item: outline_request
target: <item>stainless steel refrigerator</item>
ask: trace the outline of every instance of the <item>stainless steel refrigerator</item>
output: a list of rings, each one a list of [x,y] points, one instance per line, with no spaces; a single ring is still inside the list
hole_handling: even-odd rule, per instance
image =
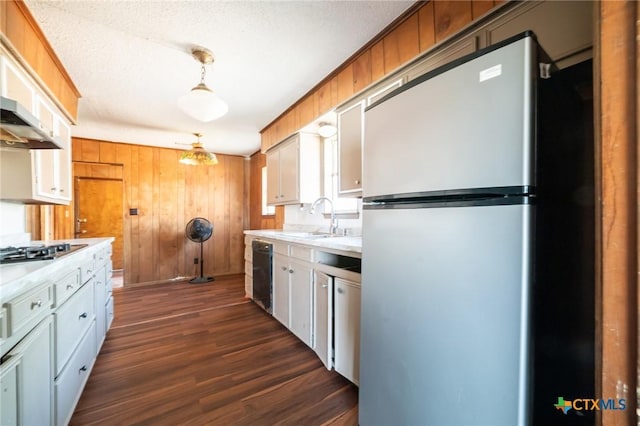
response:
[[[575,79],[589,83],[588,64],[578,71],[554,72],[534,36],[530,31],[443,66],[396,90],[365,111],[365,140],[363,150],[363,237],[359,425],[464,425],[587,424],[594,418],[564,413],[554,407],[558,397],[589,397],[593,392],[593,146],[588,109],[589,100],[579,93]]]

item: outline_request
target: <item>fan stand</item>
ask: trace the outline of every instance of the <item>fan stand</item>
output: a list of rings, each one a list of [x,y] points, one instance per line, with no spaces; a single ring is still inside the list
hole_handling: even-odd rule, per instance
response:
[[[203,270],[204,266],[203,261],[203,241],[200,241],[200,276],[192,279],[188,282],[194,284],[196,284],[205,283],[214,281],[214,277],[204,277],[203,274]]]

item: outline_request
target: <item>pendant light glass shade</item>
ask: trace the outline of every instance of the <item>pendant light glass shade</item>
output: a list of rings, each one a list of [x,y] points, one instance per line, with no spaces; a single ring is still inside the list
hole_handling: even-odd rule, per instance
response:
[[[188,115],[200,121],[205,122],[211,121],[222,116],[228,112],[228,105],[223,101],[204,84],[200,83],[187,94],[181,97],[178,101],[178,106]]]
[[[320,123],[318,129],[318,133],[321,137],[326,138],[327,138],[331,137],[337,133],[337,129],[334,125],[327,123]]]
[[[193,48],[192,53],[193,57],[201,63],[201,78],[200,83],[196,86],[187,94],[179,98],[178,105],[186,114],[197,120],[204,122],[211,121],[220,117],[227,113],[228,109],[227,104],[216,95],[205,83],[206,70],[205,65],[213,63],[214,59],[212,53],[206,49],[202,48]]]
[[[196,137],[199,138],[197,142],[192,144],[193,147],[192,150],[183,152],[180,157],[179,162],[186,165],[214,165],[218,164],[218,161],[216,155],[204,149],[203,146],[199,140],[201,134],[195,133]]]

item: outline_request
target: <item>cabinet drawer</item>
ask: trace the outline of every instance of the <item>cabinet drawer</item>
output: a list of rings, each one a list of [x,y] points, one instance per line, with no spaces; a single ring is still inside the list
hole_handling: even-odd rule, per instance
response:
[[[287,256],[289,255],[289,245],[285,243],[281,243],[275,242],[273,244],[273,252],[281,254]]]
[[[95,328],[95,324],[93,321],[90,328],[83,336],[76,350],[64,370],[55,381],[55,391],[56,425],[64,425],[68,423],[70,419],[76,404],[79,399],[82,389],[88,378],[95,359],[95,343],[96,337]]]
[[[81,283],[85,283],[92,278],[95,272],[95,260],[92,256],[92,258],[86,260],[81,266]]]
[[[312,260],[312,249],[308,247],[304,247],[295,245],[291,245],[290,248],[290,255],[291,257],[311,262]]]
[[[55,306],[60,306],[73,294],[80,288],[80,269],[76,269],[71,273],[56,281],[54,285],[54,300]]]
[[[90,325],[94,324],[94,288],[92,284],[88,284],[83,286],[80,290],[61,307],[54,313],[55,327],[55,332],[56,376],[60,373],[80,340]],[[93,344],[95,350],[95,341]]]
[[[95,261],[95,265],[96,269],[98,269],[102,266],[106,265],[110,261],[111,257],[111,246],[107,247],[109,248],[105,248],[99,251],[96,255]]]
[[[28,331],[26,327],[34,321],[41,319],[49,313],[53,303],[52,287],[50,283],[33,290],[25,295],[16,298],[5,304],[7,320],[7,337],[20,334],[24,331]]]

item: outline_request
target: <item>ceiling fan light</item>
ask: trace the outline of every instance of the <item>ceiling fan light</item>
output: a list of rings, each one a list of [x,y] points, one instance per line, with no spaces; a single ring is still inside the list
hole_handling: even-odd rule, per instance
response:
[[[196,86],[187,94],[178,99],[178,105],[186,114],[202,122],[209,122],[222,116],[227,113],[228,109],[227,104],[205,85],[201,83]]]
[[[336,134],[337,130],[336,126],[333,125],[328,123],[320,123],[317,131],[320,136],[324,138],[328,138],[333,136]]]
[[[195,143],[192,151],[184,151],[180,157],[179,162],[186,165],[215,165],[219,163],[215,154],[207,151],[199,144]]]

